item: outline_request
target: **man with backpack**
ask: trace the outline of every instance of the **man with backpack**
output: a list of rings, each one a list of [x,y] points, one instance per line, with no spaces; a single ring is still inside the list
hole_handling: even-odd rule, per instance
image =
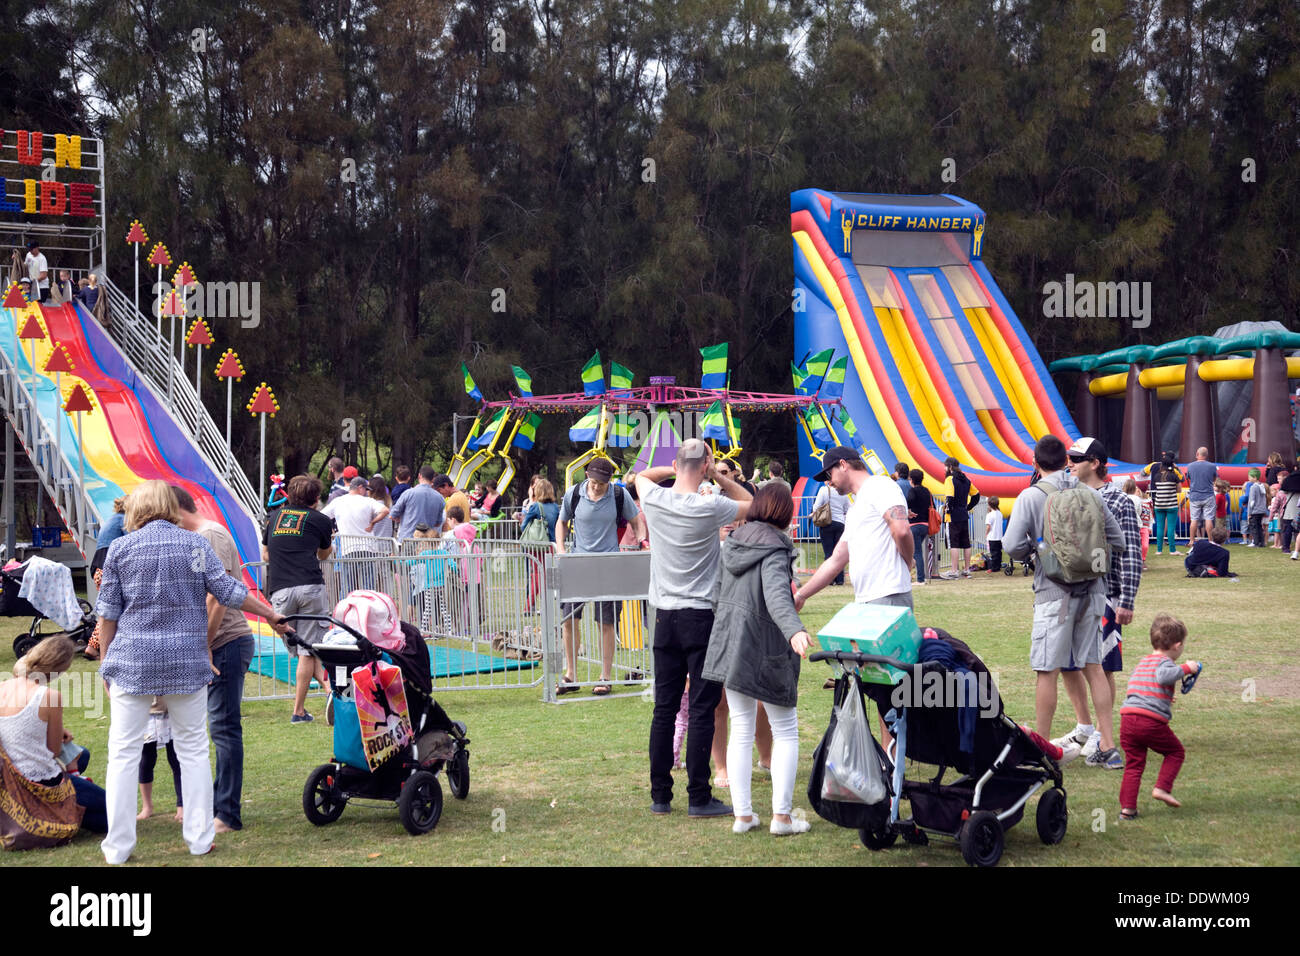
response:
[[[587,480],[574,487],[563,499],[556,527],[556,549],[558,554],[618,552],[622,523],[642,522],[635,502],[624,488],[610,485],[614,467],[607,458],[595,458],[586,465]],[[617,642],[616,627],[622,604],[618,601],[564,603],[561,607],[565,662],[564,674],[556,692],[560,694],[576,691],[577,657],[576,625],[589,603],[593,603],[601,630],[601,681],[591,692],[598,697],[611,693],[612,666]],[[638,540],[645,541],[644,526],[637,524]],[[573,527],[571,541],[566,527],[570,521]]]
[[[1105,606],[1105,589],[1111,553],[1125,548],[1125,539],[1118,521],[1105,506],[1099,491],[1079,486],[1066,470],[1066,445],[1054,435],[1044,435],[1035,445],[1034,460],[1041,479],[1018,496],[1003,539],[1005,550],[1018,561],[1036,553],[1033,588],[1035,596],[1030,662],[1036,674],[1036,732],[1049,739],[1052,718],[1056,709],[1058,675],[1062,667],[1081,665],[1096,706],[1101,751],[1115,750],[1110,689],[1101,666],[1101,622]]]

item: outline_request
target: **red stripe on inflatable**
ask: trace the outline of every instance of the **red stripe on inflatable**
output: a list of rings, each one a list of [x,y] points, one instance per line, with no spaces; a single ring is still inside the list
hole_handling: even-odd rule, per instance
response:
[[[831,200],[828,196],[818,193],[817,198],[823,209],[827,220],[829,220],[831,212]]]
[[[1002,409],[989,409],[987,410],[999,433],[1009,448],[1027,464],[1032,464],[1033,458],[1033,453],[1031,448],[1025,444],[1013,427]]]
[[[976,270],[967,264],[968,271],[983,292],[988,305],[988,311],[1018,366],[1048,428],[1058,437],[1065,439],[1069,435],[1047,394],[1040,377],[1027,352],[1020,337],[1014,331]],[[1030,423],[1025,422],[1027,431]]]

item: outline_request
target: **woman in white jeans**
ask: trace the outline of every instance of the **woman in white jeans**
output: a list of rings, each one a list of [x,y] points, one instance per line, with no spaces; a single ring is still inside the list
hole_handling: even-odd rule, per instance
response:
[[[108,685],[111,707],[106,785],[108,832],[101,845],[107,863],[126,863],[136,845],[136,783],[152,697],[162,696],[170,714],[175,749],[182,769],[183,836],[192,854],[202,855],[210,851],[214,839],[213,792],[207,729],[207,686],[214,672],[208,647],[208,594],[221,604],[265,617],[279,634],[287,633],[277,614],[226,572],[211,545],[200,534],[180,529],[177,502],[168,483],[152,479],[137,486],[126,502],[126,535],[111,542],[105,562],[97,609],[101,624],[102,675]]]
[[[746,833],[762,823],[751,807],[752,753],[757,705],[761,700],[772,727],[772,833],[779,836],[805,832],[811,827],[807,819],[792,817],[792,803],[798,756],[797,690],[800,662],[812,643],[795,610],[791,588],[794,547],[785,533],[794,511],[790,491],[783,485],[769,484],[759,489],[750,506],[747,523],[732,533],[724,544],[718,584],[715,619],[701,676],[724,685],[731,716],[727,757],[734,816],[733,833]]]

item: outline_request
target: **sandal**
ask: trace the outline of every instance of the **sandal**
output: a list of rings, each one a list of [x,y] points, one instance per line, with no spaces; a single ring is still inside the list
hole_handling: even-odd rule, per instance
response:
[[[557,684],[556,693],[558,696],[579,691],[581,689],[576,682],[566,678],[562,678]]]
[[[1139,815],[1137,810],[1131,810],[1121,809],[1119,819],[1126,822],[1138,819]]]
[[[609,683],[599,683],[592,688],[592,694],[595,696],[606,696],[610,694],[613,686]]]

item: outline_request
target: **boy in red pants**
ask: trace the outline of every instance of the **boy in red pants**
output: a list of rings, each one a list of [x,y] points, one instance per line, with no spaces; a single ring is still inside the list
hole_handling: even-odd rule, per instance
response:
[[[1148,750],[1164,755],[1152,797],[1172,807],[1182,805],[1170,792],[1186,755],[1183,746],[1170,727],[1175,687],[1184,676],[1199,673],[1200,665],[1196,660],[1178,664],[1187,636],[1187,629],[1181,621],[1167,614],[1155,616],[1149,637],[1154,651],[1140,660],[1128,682],[1128,694],[1121,709],[1120,744],[1126,756],[1120,794],[1121,820],[1132,820],[1138,817],[1137,801]]]

